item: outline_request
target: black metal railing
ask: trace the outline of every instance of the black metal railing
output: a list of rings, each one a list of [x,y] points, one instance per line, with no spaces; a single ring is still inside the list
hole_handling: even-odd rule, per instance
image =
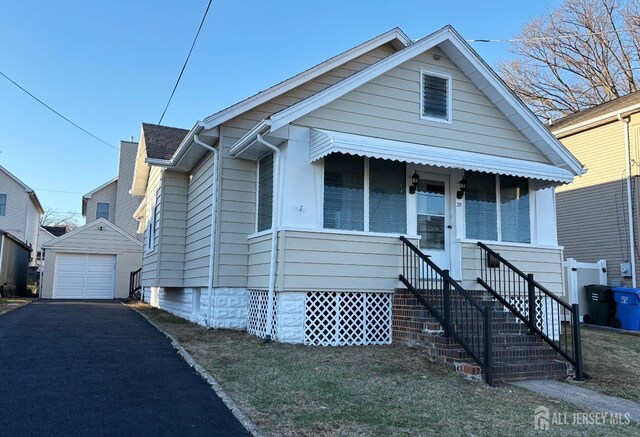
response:
[[[486,382],[491,385],[493,381],[492,342],[492,310],[489,303],[483,304],[476,299],[456,281],[451,278],[448,271],[441,269],[406,238],[401,236],[402,244],[402,272],[399,276],[400,280],[417,299],[433,316],[442,325],[445,336],[449,336],[456,340],[460,345],[484,372]]]
[[[579,313],[578,304],[570,305],[563,301],[535,280],[533,274],[526,274],[509,262],[498,253],[479,241],[480,251],[480,276],[477,280],[490,294],[500,302],[529,328],[529,332],[540,337],[575,367],[575,380],[584,380],[580,334]]]
[[[141,274],[142,268],[137,270],[130,273],[129,294],[129,298],[134,298],[136,292],[142,289],[141,282]],[[142,296],[141,299],[142,301]]]

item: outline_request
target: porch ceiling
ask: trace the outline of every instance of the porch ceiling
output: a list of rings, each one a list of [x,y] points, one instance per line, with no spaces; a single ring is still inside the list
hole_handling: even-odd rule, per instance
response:
[[[549,186],[573,182],[574,175],[569,171],[552,165],[517,159],[424,145],[356,135],[317,129],[311,129],[310,162],[314,162],[332,153],[342,153],[366,157],[383,159],[448,168],[452,168],[523,177],[543,181]]]

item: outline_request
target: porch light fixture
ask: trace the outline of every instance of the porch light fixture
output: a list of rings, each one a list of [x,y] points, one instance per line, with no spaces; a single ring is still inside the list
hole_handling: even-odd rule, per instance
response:
[[[463,198],[466,191],[466,178],[465,180],[464,178],[459,181],[459,188],[456,194],[457,199],[461,199]]]
[[[420,181],[420,177],[418,173],[414,169],[414,173],[411,177],[411,184],[409,187],[409,193],[411,194],[415,194]]]

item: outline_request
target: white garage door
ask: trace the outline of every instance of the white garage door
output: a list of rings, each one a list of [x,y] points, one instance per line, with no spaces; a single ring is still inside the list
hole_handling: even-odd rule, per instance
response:
[[[72,299],[76,298],[87,299],[109,299],[113,298],[115,287],[115,277],[116,255],[64,254],[58,254],[56,258],[55,279],[53,297],[61,299]]]

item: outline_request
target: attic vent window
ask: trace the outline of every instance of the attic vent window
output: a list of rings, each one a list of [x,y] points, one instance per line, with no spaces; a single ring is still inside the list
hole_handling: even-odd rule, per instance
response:
[[[421,70],[421,118],[427,120],[443,122],[451,122],[451,76],[444,74],[425,70]]]

